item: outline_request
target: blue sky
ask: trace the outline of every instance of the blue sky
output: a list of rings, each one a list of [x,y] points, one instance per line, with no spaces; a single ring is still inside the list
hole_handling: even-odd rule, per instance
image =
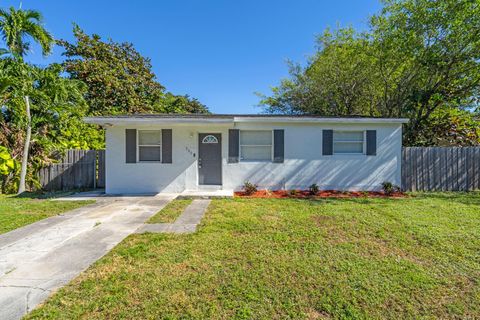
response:
[[[72,40],[72,22],[76,23],[88,33],[95,33],[118,42],[127,41],[132,43],[141,54],[150,58],[159,82],[174,94],[187,94],[197,98],[215,113],[259,113],[262,109],[257,107],[259,99],[253,92],[270,93],[269,88],[288,76],[287,59],[303,63],[315,49],[314,38],[327,27],[348,26],[365,29],[369,17],[380,9],[379,0],[290,0],[267,0],[216,1],[205,0],[135,1],[79,0],[75,1],[57,0],[40,1],[36,0],[22,0],[23,8],[40,10],[44,16],[46,28],[57,38]],[[61,48],[56,48],[51,56],[43,58],[38,48],[34,47],[28,58],[33,63],[44,65],[54,61],[62,61]],[[19,6],[20,1],[0,0],[0,7]]]

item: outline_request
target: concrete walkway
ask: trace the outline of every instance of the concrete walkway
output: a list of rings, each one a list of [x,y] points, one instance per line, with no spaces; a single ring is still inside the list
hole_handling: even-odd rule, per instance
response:
[[[48,297],[55,290],[65,285],[94,262],[110,251],[113,247],[130,234],[134,232],[148,219],[164,207],[175,196],[158,196],[154,197],[133,197],[99,198],[97,203],[80,208],[61,215],[48,218],[5,234],[0,235],[0,319],[19,319]]]
[[[137,230],[137,233],[143,233],[147,232],[158,233],[191,233],[196,231],[196,227],[201,221],[209,205],[211,200],[207,199],[197,199],[192,201],[192,202],[177,219],[174,223],[168,223],[146,224],[141,227]]]

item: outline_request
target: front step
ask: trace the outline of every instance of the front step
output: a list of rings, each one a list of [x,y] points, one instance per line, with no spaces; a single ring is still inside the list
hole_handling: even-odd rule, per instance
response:
[[[221,186],[206,186],[208,187],[216,187],[215,189],[211,188],[204,188],[205,186],[200,186],[202,187],[196,190],[186,190],[181,193],[180,192],[179,198],[214,198],[229,198],[233,197],[234,193],[233,190],[227,190],[221,189]]]
[[[211,191],[222,190],[223,188],[223,186],[221,185],[198,185],[197,190],[198,191]]]

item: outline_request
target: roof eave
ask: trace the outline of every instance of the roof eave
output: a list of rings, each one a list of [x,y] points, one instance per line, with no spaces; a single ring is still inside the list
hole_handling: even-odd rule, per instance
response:
[[[159,117],[145,118],[132,116],[123,118],[115,117],[85,117],[84,122],[91,124],[95,124],[104,126],[121,125],[137,125],[160,124],[196,124],[200,125],[217,124],[225,124],[230,125],[236,123],[333,123],[364,124],[401,124],[406,123],[410,120],[403,118],[329,118],[307,117],[274,117],[270,118],[266,117],[255,117],[249,116],[247,117],[237,116],[230,118],[200,118],[176,117],[163,118]]]
[[[276,123],[280,122],[297,123],[387,123],[408,123],[409,120],[405,118],[334,118],[300,117],[302,118],[284,116],[286,117],[275,117],[269,118],[257,117],[234,117],[234,122],[257,122]]]
[[[153,124],[193,124],[233,124],[233,119],[209,119],[201,118],[203,119],[187,118],[138,118],[134,117],[126,118],[119,118],[111,117],[113,118],[103,117],[85,117],[84,122],[91,124],[103,125],[107,126],[118,125],[123,125],[146,124],[144,125]]]

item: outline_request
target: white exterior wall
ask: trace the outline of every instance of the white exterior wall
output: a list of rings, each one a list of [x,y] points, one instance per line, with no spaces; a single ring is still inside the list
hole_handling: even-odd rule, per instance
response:
[[[184,190],[194,190],[198,189],[197,180],[198,133],[222,133],[222,169],[223,189],[240,190],[245,180],[258,184],[259,188],[278,189],[305,189],[313,183],[317,183],[321,189],[350,190],[379,190],[383,181],[389,181],[397,185],[401,184],[401,152],[402,130],[401,124],[322,124],[250,123],[240,122],[233,126],[228,124],[221,125],[215,124],[189,126],[182,125],[114,126],[106,129],[106,192],[112,194],[174,192],[180,192]],[[284,163],[254,162],[227,163],[228,155],[228,128],[248,130],[263,130],[284,129]],[[173,164],[151,163],[125,163],[125,129],[173,129]],[[377,156],[355,155],[340,155],[322,156],[322,133],[322,129],[345,130],[377,130]]]
[[[180,192],[186,189],[194,191],[197,187],[197,181],[198,132],[222,133],[222,156],[223,168],[225,169],[226,159],[228,155],[228,126],[216,126],[214,130],[211,125],[205,126],[167,125],[157,126],[149,125],[147,126],[116,126],[107,128],[106,133],[106,193],[113,194],[141,194],[165,192]],[[172,164],[167,164],[154,162],[150,163],[141,162],[135,163],[125,163],[125,129],[153,130],[172,129]]]
[[[377,190],[381,188],[380,184],[384,181],[389,181],[400,186],[401,180],[401,124],[376,125],[358,124],[328,124],[322,125],[316,124],[268,125],[262,125],[262,129],[284,129],[284,163],[260,162],[241,162],[237,164],[228,164],[224,181],[224,187],[230,189],[239,189],[245,180],[258,184],[259,188],[280,189],[306,189],[315,182],[321,189],[348,190]],[[342,154],[327,156],[322,155],[322,129],[345,130],[377,130],[377,156]],[[258,124],[247,124],[242,123],[235,126],[241,130],[258,129]]]

